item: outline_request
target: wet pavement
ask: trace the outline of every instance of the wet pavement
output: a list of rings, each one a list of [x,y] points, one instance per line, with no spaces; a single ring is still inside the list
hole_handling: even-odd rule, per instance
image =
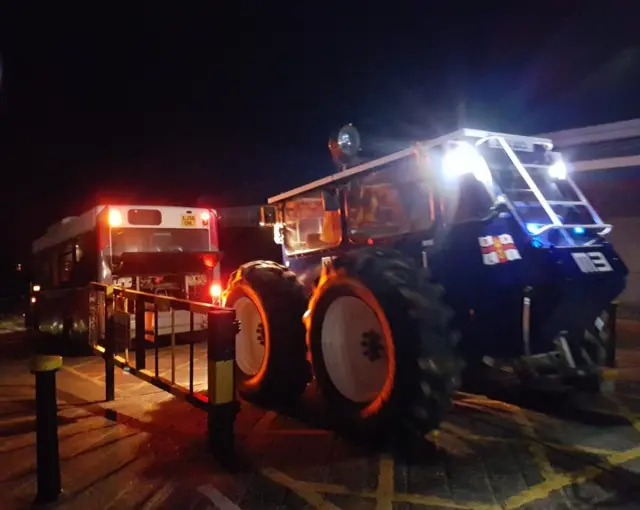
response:
[[[206,414],[139,380],[124,371],[116,369],[116,400],[105,403],[104,366],[101,358],[67,358],[58,376],[60,454],[64,493],[57,506],[67,509],[105,508],[168,509],[397,509],[584,509],[591,508],[638,509],[640,489],[640,324],[626,321],[621,329],[614,391],[591,399],[526,393],[508,380],[478,388],[477,394],[460,393],[440,432],[432,437],[428,448],[409,457],[369,451],[343,440],[324,427],[322,408],[312,393],[290,417],[243,403],[236,427],[240,465],[232,472],[224,470],[206,450]],[[0,508],[28,508],[35,494],[35,436],[33,376],[27,371],[23,333],[9,329],[0,338]],[[195,345],[194,390],[206,390],[205,345]],[[176,353],[176,382],[188,387],[188,346],[180,346]],[[171,378],[169,348],[160,349],[159,371],[164,377]],[[147,367],[154,371],[153,350],[149,350]]]

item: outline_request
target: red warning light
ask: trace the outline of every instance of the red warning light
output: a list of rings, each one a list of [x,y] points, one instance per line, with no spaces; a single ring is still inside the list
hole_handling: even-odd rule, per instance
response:
[[[115,209],[110,209],[108,215],[108,220],[109,226],[113,227],[117,227],[121,226],[122,222],[122,216],[119,210]]]
[[[210,293],[212,297],[212,298],[216,299],[220,297],[222,293],[221,285],[217,284],[212,284],[210,287]]]

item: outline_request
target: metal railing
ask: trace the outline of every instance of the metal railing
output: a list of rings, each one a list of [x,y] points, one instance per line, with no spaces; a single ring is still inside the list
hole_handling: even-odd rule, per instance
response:
[[[564,236],[570,245],[575,245],[574,241],[569,235],[567,231],[573,228],[598,229],[601,236],[607,235],[613,228],[611,224],[604,223],[598,214],[584,195],[569,176],[565,178],[578,200],[567,201],[563,200],[548,201],[526,168],[537,168],[548,169],[550,165],[528,164],[523,164],[503,136],[491,135],[477,141],[476,146],[495,140],[499,146],[506,154],[516,170],[528,187],[520,191],[530,191],[535,197],[538,204],[542,207],[551,223],[542,227],[532,234],[535,238],[550,230],[559,230]],[[564,224],[551,206],[555,205],[569,206],[569,205],[585,207],[592,219],[593,224]],[[512,211],[516,211],[508,192],[504,192],[505,198],[509,201]],[[526,228],[519,215],[515,215],[522,227]]]
[[[235,394],[234,374],[235,370],[235,337],[238,331],[238,324],[235,319],[235,310],[117,287],[94,283],[90,284],[89,322],[90,342],[95,353],[103,357],[105,362],[106,401],[115,400],[115,366],[121,367],[136,377],[201,409],[208,413],[209,444],[212,451],[227,460],[233,452],[233,426],[239,407]],[[194,345],[206,343],[207,363],[206,392],[195,392],[194,371]],[[176,347],[178,335],[185,335],[189,348],[189,376],[187,385],[179,384],[176,379]],[[162,330],[170,339],[170,378],[163,377],[160,370],[159,343]],[[154,353],[154,370],[147,370],[147,348],[152,345]],[[134,363],[129,362],[130,349],[135,351]],[[124,352],[122,356],[118,352],[119,346]]]

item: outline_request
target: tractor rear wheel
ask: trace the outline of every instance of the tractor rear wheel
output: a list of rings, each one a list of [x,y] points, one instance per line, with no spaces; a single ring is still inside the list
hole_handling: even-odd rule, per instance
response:
[[[388,433],[404,439],[422,438],[430,431],[438,427],[451,402],[452,395],[459,383],[460,364],[455,354],[454,338],[448,326],[453,312],[442,302],[442,289],[430,281],[426,270],[416,268],[396,251],[377,248],[364,248],[339,257],[323,272],[318,286],[312,297],[307,315],[307,339],[317,383],[338,426],[362,436],[377,438]]]
[[[292,272],[282,265],[268,261],[255,261],[243,265],[230,275],[229,283],[223,294],[223,305],[236,309],[236,318],[240,323],[240,329],[236,337],[236,362],[238,370],[238,390],[241,396],[248,400],[271,405],[288,404],[302,394],[310,378],[310,370],[306,355],[305,332],[302,320],[307,303],[303,287]]]

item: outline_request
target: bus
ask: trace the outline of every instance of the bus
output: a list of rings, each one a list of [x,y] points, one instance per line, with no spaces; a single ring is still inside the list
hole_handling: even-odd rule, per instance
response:
[[[98,205],[78,216],[65,218],[50,227],[43,236],[32,242],[32,258],[31,308],[27,324],[40,332],[60,336],[74,344],[86,345],[90,329],[90,301],[97,298],[88,290],[91,282],[114,285],[154,294],[196,301],[218,304],[222,291],[220,277],[217,215],[215,210],[193,207],[125,205]],[[192,322],[189,311],[175,311],[173,332],[180,333],[206,328],[206,317],[197,315]],[[159,336],[171,333],[171,317],[168,311],[159,311],[157,315],[151,314],[152,324],[146,325],[145,329],[155,330]],[[131,316],[131,336],[135,336],[135,319]]]

